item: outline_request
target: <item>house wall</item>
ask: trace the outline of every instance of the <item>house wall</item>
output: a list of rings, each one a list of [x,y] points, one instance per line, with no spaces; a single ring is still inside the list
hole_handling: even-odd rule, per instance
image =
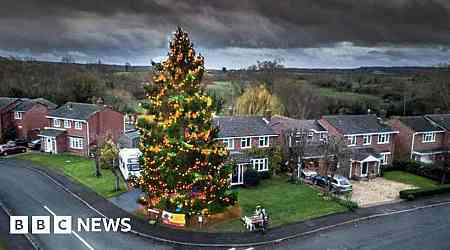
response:
[[[66,132],[65,135],[60,138],[58,138],[59,142],[58,143],[58,152],[62,152],[59,147],[65,148],[64,149],[64,151],[83,156],[87,156],[88,154],[87,143],[87,126],[85,122],[81,122],[83,128],[79,129],[75,129],[75,121],[73,120],[69,120],[70,124],[70,128],[65,128],[64,125],[64,120],[67,120],[65,119],[57,119],[60,120],[60,125],[59,127],[55,127],[53,121],[55,119],[49,119],[47,120],[51,127],[62,129],[65,129]],[[76,149],[70,148],[69,141],[69,137],[79,137],[84,139],[84,145],[83,149]]]
[[[94,145],[101,142],[107,135],[111,135],[114,142],[117,142],[119,138],[124,132],[124,115],[121,113],[108,108],[103,110],[96,113],[88,119],[89,125],[89,140],[90,146]]]
[[[250,148],[241,149],[241,138],[234,138],[234,149],[231,151],[237,151],[246,150]],[[279,144],[276,143],[278,142],[277,139],[279,137],[269,137],[269,147],[264,147],[262,148],[267,148],[272,147]],[[259,137],[252,137],[251,139],[251,143],[252,147],[259,148]],[[218,140],[221,140],[225,138],[223,138],[218,138]],[[246,137],[241,137],[244,138]]]
[[[392,127],[399,131],[399,134],[397,134],[394,141],[395,147],[395,159],[402,160],[410,159],[411,151],[411,144],[412,138],[414,131],[410,128],[402,123],[399,119],[393,119],[389,121],[389,122],[391,126]]]
[[[5,140],[5,133],[6,133],[8,129],[14,129],[14,114],[11,112],[10,111],[17,105],[17,101],[16,101],[5,107],[0,110],[0,141],[4,142]]]
[[[15,120],[15,124],[18,138],[35,139],[37,138],[38,131],[44,128],[48,124],[46,116],[48,113],[47,107],[41,104],[35,104],[31,109],[23,113],[23,116],[21,120]],[[18,126],[22,126],[21,128]]]

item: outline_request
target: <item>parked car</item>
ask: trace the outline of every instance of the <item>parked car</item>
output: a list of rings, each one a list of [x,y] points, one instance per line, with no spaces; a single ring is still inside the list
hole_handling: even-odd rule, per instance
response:
[[[301,177],[305,179],[309,179],[308,180],[313,178],[315,176],[319,174],[315,171],[308,170],[302,169],[301,168],[300,175]]]
[[[33,150],[40,150],[41,146],[41,140],[39,139],[35,139],[37,140],[33,140],[29,142],[27,146],[29,146],[27,147]]]
[[[333,191],[342,192],[348,192],[352,191],[352,185],[349,180],[345,177],[340,175],[335,175],[333,178],[329,177],[329,178],[331,182],[331,186]]]
[[[327,187],[328,185],[328,177],[326,176],[318,175],[314,175],[316,176],[312,177],[312,181],[314,185],[322,186],[323,187]]]
[[[347,192],[352,191],[352,186],[349,180],[346,178],[340,175],[336,175],[333,177],[329,176],[325,176],[317,175],[312,178],[313,183],[316,185],[324,187],[330,187],[331,191],[338,192]]]
[[[7,144],[1,145],[0,146],[0,155],[6,156],[8,155],[20,153],[25,153],[27,150],[27,148],[23,146],[19,146],[14,144],[15,143],[8,142]]]
[[[28,145],[29,141],[25,139],[18,139],[16,140],[11,142],[11,144],[13,144],[17,146],[21,146],[26,147]],[[8,143],[10,143],[9,141]]]

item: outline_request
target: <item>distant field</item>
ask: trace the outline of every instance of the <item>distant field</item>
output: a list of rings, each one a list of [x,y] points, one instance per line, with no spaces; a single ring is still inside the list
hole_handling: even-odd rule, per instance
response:
[[[319,88],[319,92],[320,96],[332,97],[354,101],[367,100],[371,100],[376,102],[381,101],[381,98],[377,97],[377,96],[365,94],[361,94],[350,92],[341,92],[331,88]]]

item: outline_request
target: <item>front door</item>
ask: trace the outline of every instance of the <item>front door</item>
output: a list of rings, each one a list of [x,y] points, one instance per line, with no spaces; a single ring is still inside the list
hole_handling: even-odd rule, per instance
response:
[[[52,153],[56,153],[56,142],[55,138],[51,137],[45,137],[45,152]]]
[[[369,162],[363,162],[362,165],[361,171],[361,175],[362,177],[366,177],[368,173]]]
[[[231,179],[231,185],[241,185],[244,183],[243,180],[244,168],[244,164],[239,164],[233,168],[233,171]]]

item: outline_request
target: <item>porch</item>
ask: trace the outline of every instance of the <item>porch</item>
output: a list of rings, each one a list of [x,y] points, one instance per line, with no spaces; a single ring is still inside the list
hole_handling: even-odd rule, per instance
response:
[[[448,152],[445,148],[438,148],[440,149],[426,150],[416,150],[412,152],[411,158],[416,161],[428,164],[430,164],[443,159],[443,155]]]
[[[372,148],[352,148],[352,154],[350,162],[349,178],[358,180],[363,179],[370,178],[374,178],[380,175],[380,171],[381,161],[382,156],[378,153]]]
[[[61,153],[66,151],[67,147],[66,138],[66,133],[64,130],[54,129],[45,129],[41,131],[42,132],[38,135],[41,139],[41,151],[48,153],[55,154]]]

